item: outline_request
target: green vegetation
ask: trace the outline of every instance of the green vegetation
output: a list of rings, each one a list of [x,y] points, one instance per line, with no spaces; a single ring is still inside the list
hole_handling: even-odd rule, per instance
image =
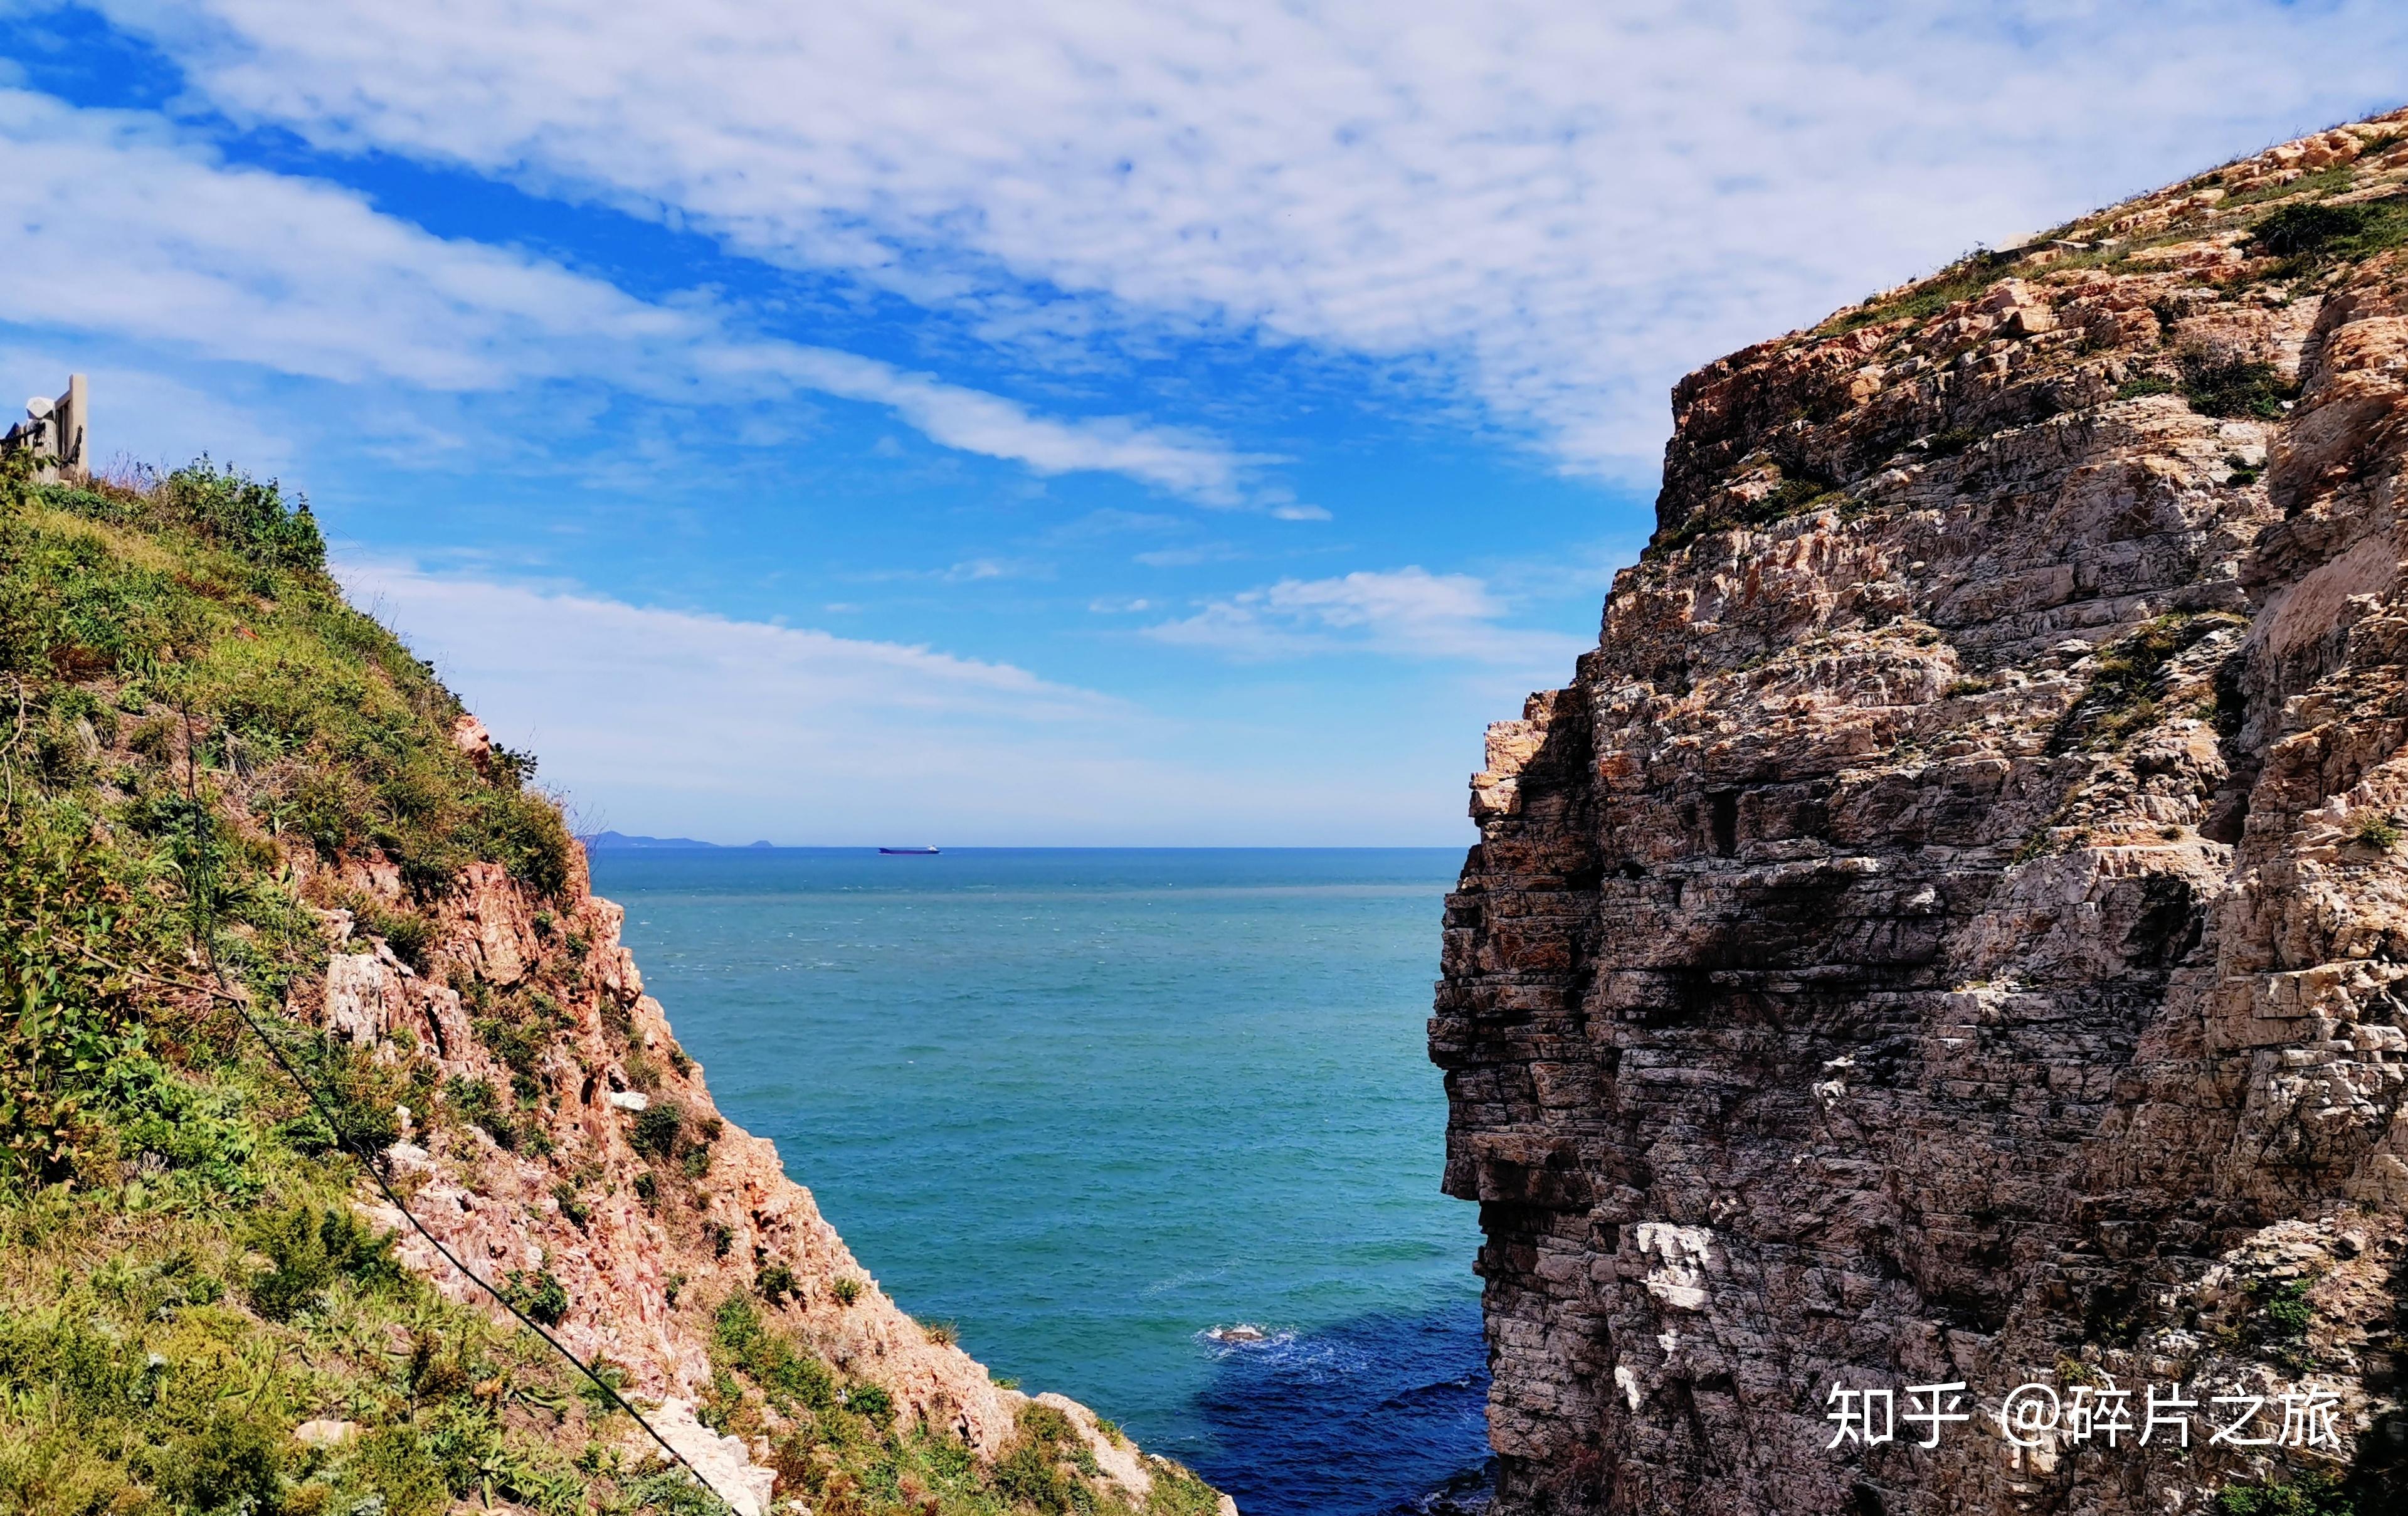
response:
[[[2352,830],[2349,835],[2353,843],[2380,851],[2388,851],[2397,846],[2403,835],[2401,827],[2397,817],[2386,813],[2361,819]]]
[[[2190,359],[2185,363],[2181,393],[2196,412],[2212,417],[2279,420],[2285,413],[2287,402],[2300,393],[2297,384],[2285,381],[2272,365],[2261,362],[2212,364]]]
[[[755,1288],[763,1298],[775,1307],[801,1295],[801,1286],[790,1265],[779,1259],[765,1265],[756,1274]]]
[[[866,1516],[1003,1516],[1011,1512],[1080,1513],[1083,1516],[1207,1516],[1217,1507],[1213,1492],[1172,1463],[1149,1459],[1155,1490],[1142,1509],[1120,1499],[1112,1485],[1095,1482],[1100,1472],[1093,1452],[1064,1412],[1033,1403],[1021,1408],[1014,1440],[991,1469],[982,1471],[967,1446],[953,1437],[899,1425],[892,1395],[877,1385],[852,1380],[796,1343],[746,1295],[730,1295],[714,1313],[710,1357],[715,1379],[701,1419],[724,1432],[770,1438],[782,1493],[805,1498],[820,1509],[859,1512]]]
[[[2160,711],[2156,686],[2168,663],[2222,628],[2245,626],[2244,619],[2223,612],[2200,614],[2178,613],[2156,618],[2096,655],[2090,684],[2069,719],[2085,727],[2091,745],[2105,746],[2127,739],[2156,722]]]
[[[2129,399],[2174,393],[2177,387],[2172,380],[2162,375],[2152,373],[2144,373],[2128,379],[2119,385],[2115,393],[2116,399]]]
[[[849,1277],[839,1277],[831,1283],[831,1292],[840,1305],[849,1307],[856,1302],[860,1295],[862,1287],[858,1281]]]
[[[1676,550],[1710,533],[1740,527],[1767,526],[1828,505],[1846,504],[1846,498],[1829,485],[1809,479],[1784,479],[1763,496],[1752,501],[1734,502],[1716,510],[1695,513],[1664,541],[1666,551]]]
[[[2307,1297],[2312,1279],[2297,1278],[2287,1280],[2258,1279],[2247,1288],[2258,1312],[2246,1324],[2245,1336],[2248,1344],[2265,1351],[2295,1374],[2308,1367],[2307,1336],[2315,1318],[2315,1308]]]
[[[2252,246],[2258,252],[2288,260],[2300,272],[2333,263],[2363,259],[2408,242],[2408,195],[2393,195],[2379,199],[2339,205],[2304,198],[2293,199],[2257,224],[2252,232]],[[2307,180],[2290,187],[2296,192]]]
[[[1885,297],[1865,303],[1825,323],[1813,334],[1819,337],[1843,334],[1869,325],[1899,320],[1923,320],[1959,301],[1980,295],[2005,273],[2010,257],[1977,249],[1924,280]]]
[[[540,1324],[547,1326],[557,1324],[566,1315],[569,1300],[562,1282],[546,1269],[534,1272],[511,1270],[502,1292],[509,1303]]]
[[[430,1516],[462,1499],[553,1512],[714,1509],[686,1477],[597,1447],[569,1366],[540,1341],[438,1297],[355,1217],[356,1149],[394,1142],[397,1102],[457,1136],[472,1123],[516,1141],[503,1096],[489,1086],[445,1085],[424,1051],[398,1044],[371,1058],[283,1020],[286,990],[323,971],[329,948],[313,909],[345,908],[408,961],[426,962],[429,912],[468,861],[495,860],[539,892],[557,892],[574,866],[558,812],[508,763],[480,769],[449,741],[459,705],[390,633],[342,603],[312,518],[276,488],[206,461],[136,488],[35,486],[14,462],[0,477],[0,1510],[52,1513]],[[408,898],[366,908],[313,864],[380,853],[399,867]],[[271,1061],[236,1007],[246,1007],[329,1104],[322,1113]],[[294,1428],[308,1420],[346,1423],[340,1435],[305,1445]]]
[[[2308,1471],[2287,1480],[2270,1484],[2227,1487],[2218,1493],[2214,1509],[2218,1516],[2357,1516],[2358,1507],[2334,1476],[2325,1471]]]
[[[452,1076],[407,1037],[368,1053],[284,1019],[280,1008],[327,969],[323,912],[339,910],[422,973],[443,974],[434,920],[468,862],[499,862],[539,897],[562,893],[576,861],[555,806],[525,787],[533,760],[505,753],[479,764],[450,740],[461,707],[388,631],[346,606],[325,571],[316,524],[275,487],[206,461],[138,488],[33,486],[18,465],[0,474],[0,1511],[80,1516],[431,1516],[459,1509],[716,1516],[724,1509],[681,1468],[625,1451],[629,1426],[608,1393],[536,1336],[441,1298],[358,1217],[362,1153],[397,1141],[396,1105],[421,1114],[428,1142],[548,1151],[547,1125],[525,1115],[560,1096],[563,986],[541,970],[507,989],[452,975],[477,1036],[509,1072],[509,1083]],[[1018,1499],[953,1437],[907,1426],[891,1395],[802,1351],[740,1295],[714,1317],[707,1420],[776,1439],[787,1491],[850,1516],[985,1516],[1116,1509],[1079,1448],[1054,1438],[1020,1465],[1035,1501]],[[646,1154],[693,1177],[707,1172],[721,1127],[657,1095],[630,1133]],[[559,1322],[571,1304],[561,1279],[540,1267],[495,1281],[537,1322]],[[1159,1462],[1148,1516],[1211,1512],[1211,1491]],[[332,867],[381,857],[398,868],[403,898],[365,899]],[[579,1170],[552,1191],[563,1216],[583,1227],[598,1171]],[[248,1015],[327,1103],[321,1110],[263,1049]],[[799,1293],[792,1268],[773,1262],[758,1277],[773,1305]],[[661,1068],[631,1055],[630,1082],[657,1090]],[[637,1178],[637,1195],[654,1204],[666,1169]],[[711,1221],[704,1234],[724,1259],[734,1234]],[[694,1066],[673,1044],[657,1055],[683,1076]],[[850,1305],[864,1287],[848,1278],[833,1292]]]

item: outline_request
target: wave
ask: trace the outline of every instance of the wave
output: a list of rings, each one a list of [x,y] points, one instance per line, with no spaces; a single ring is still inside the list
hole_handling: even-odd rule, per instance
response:
[[[1463,1301],[1419,1315],[1374,1314],[1320,1329],[1296,1331],[1249,1322],[1217,1324],[1196,1335],[1213,1363],[1212,1378],[1195,1404],[1211,1445],[1197,1460],[1199,1471],[1234,1496],[1247,1516],[1457,1516],[1481,1510],[1492,1481],[1484,1416],[1488,1379],[1477,1303]]]

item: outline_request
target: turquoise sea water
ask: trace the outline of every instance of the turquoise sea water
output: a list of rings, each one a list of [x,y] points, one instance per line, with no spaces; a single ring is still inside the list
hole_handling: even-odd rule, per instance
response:
[[[957,1322],[964,1345],[996,1375],[1071,1394],[1120,1422],[1147,1447],[1189,1461],[1238,1496],[1248,1516],[1392,1512],[1485,1458],[1473,1208],[1438,1194],[1445,1102],[1423,1048],[1443,897],[1462,857],[1448,850],[971,850],[890,859],[865,850],[599,851],[595,885],[627,908],[626,940],[726,1113],[768,1138],[873,1274],[915,1316]],[[1206,1334],[1244,1323],[1266,1340],[1226,1344]]]

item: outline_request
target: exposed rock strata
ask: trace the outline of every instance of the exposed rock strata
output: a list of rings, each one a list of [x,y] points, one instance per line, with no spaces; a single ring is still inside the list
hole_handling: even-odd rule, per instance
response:
[[[2331,1471],[2376,1501],[2396,1495],[2407,1449],[2397,1382],[2408,1137],[2399,1108],[2408,1064],[2408,851],[2392,818],[2408,818],[2407,254],[2380,249],[2286,258],[2252,233],[2290,202],[2387,204],[2408,176],[2397,116],[2291,144],[2069,227],[2057,242],[1969,267],[1706,367],[1678,385],[1655,541],[1612,587],[1598,648],[1490,739],[1471,806],[1483,832],[1450,903],[1431,1047],[1452,1100],[1446,1189],[1480,1203],[1503,1512],[2180,1512],[2211,1509],[2220,1489]],[[2106,1376],[2122,1384],[2338,1384],[2340,1450],[2011,1447],[1985,1414],[1941,1442],[1828,1451],[1829,1387],[1967,1380],[1987,1412],[2017,1383]],[[2290,1286],[2311,1307],[2303,1336],[2266,1310]]]
[[[735,1291],[761,1300],[764,1271],[783,1266],[793,1278],[764,1308],[847,1376],[882,1387],[906,1421],[958,1436],[986,1460],[1004,1452],[1028,1396],[993,1382],[982,1365],[905,1314],[856,1261],[804,1188],[786,1178],[774,1147],[724,1119],[620,939],[621,907],[592,896],[580,872],[558,902],[537,902],[495,865],[474,865],[437,906],[423,973],[411,968],[340,910],[324,913],[335,947],[324,980],[297,987],[294,1014],[359,1044],[432,1054],[446,1078],[486,1082],[509,1099],[515,1071],[477,1027],[475,999],[507,996],[511,1015],[552,1006],[533,1084],[566,1095],[523,1104],[508,1148],[481,1127],[453,1123],[423,1147],[409,1133],[386,1156],[412,1212],[452,1250],[496,1284],[549,1273],[566,1291],[566,1310],[552,1333],[580,1356],[619,1364],[636,1396],[664,1405],[659,1428],[741,1512],[766,1509],[774,1476],[738,1443],[695,1422],[692,1408],[711,1387],[710,1308]],[[1093,1454],[1097,1475],[1140,1509],[1154,1486],[1153,1461],[1104,1433],[1090,1411],[1049,1394]],[[501,1313],[489,1295],[460,1275],[364,1184],[361,1208],[397,1234],[399,1256],[452,1297]],[[379,865],[349,865],[342,888],[394,903],[404,898],[398,873]],[[638,1148],[644,1114],[672,1107],[681,1114],[673,1151]],[[454,739],[472,754],[486,746],[482,729],[466,720]]]

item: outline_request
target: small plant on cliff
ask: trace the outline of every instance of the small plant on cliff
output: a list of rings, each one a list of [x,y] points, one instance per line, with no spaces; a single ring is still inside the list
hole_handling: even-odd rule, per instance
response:
[[[2349,833],[2349,840],[2357,845],[2379,851],[2388,851],[2398,845],[2403,835],[2398,817],[2388,814],[2379,814],[2361,818]]]
[[[2194,411],[2204,416],[2279,420],[2299,392],[2298,384],[2285,380],[2272,365],[2261,362],[2213,362],[2196,358],[2185,362],[2181,391]]]
[[[924,1336],[928,1342],[940,1347],[948,1347],[955,1345],[958,1339],[957,1328],[954,1323],[948,1321],[920,1322]]]
[[[2086,726],[2088,738],[2095,746],[2116,743],[2149,726],[2158,715],[2157,686],[2170,662],[2217,631],[2246,625],[2241,617],[2222,613],[2197,614],[2176,613],[2151,620],[2094,656],[2089,686],[2059,732],[2060,741],[2070,741],[2078,726]]]
[[[853,1278],[840,1276],[831,1282],[830,1288],[831,1293],[841,1306],[849,1307],[857,1301],[862,1292],[861,1284]]]
[[[282,1321],[316,1304],[338,1279],[351,1279],[366,1287],[397,1282],[400,1269],[392,1257],[389,1239],[376,1235],[346,1209],[321,1209],[304,1205],[258,1219],[251,1229],[251,1247],[271,1260],[271,1267],[253,1279],[247,1292],[254,1309],[271,1320]]]
[[[884,1427],[893,1422],[896,1410],[892,1395],[882,1387],[870,1384],[856,1384],[846,1390],[841,1396],[846,1408],[868,1421],[875,1426]]]
[[[591,1206],[583,1200],[575,1185],[565,1180],[553,1185],[552,1195],[560,1213],[581,1231],[588,1228],[592,1215]]]
[[[2323,1471],[2309,1471],[2293,1479],[2274,1483],[2227,1487],[2217,1494],[2214,1509],[2218,1516],[2358,1516],[2358,1509],[2334,1476]]]
[[[2126,379],[2116,389],[2115,397],[2120,400],[2173,394],[2177,387],[2172,380],[2162,375],[2154,373],[2143,373]]]
[[[521,1134],[490,1081],[457,1075],[446,1081],[443,1090],[443,1101],[460,1117],[486,1132],[497,1145],[507,1150],[517,1148]]]
[[[511,1304],[538,1322],[547,1326],[556,1324],[565,1318],[570,1303],[564,1284],[546,1268],[538,1271],[513,1270],[509,1274],[503,1294]]]
[[[764,1265],[756,1274],[755,1288],[765,1300],[773,1306],[781,1306],[799,1295],[801,1291],[800,1283],[791,1267],[781,1259]]]
[[[655,1100],[638,1115],[629,1137],[630,1144],[638,1152],[658,1159],[668,1159],[675,1152],[683,1123],[683,1111],[676,1102],[666,1100]]]
[[[2256,251],[2290,261],[2297,267],[2311,267],[2335,260],[2367,257],[2408,239],[2408,198],[2397,195],[2374,201],[2342,204],[2300,202],[2285,205],[2260,221],[2252,231],[2251,244]]]

